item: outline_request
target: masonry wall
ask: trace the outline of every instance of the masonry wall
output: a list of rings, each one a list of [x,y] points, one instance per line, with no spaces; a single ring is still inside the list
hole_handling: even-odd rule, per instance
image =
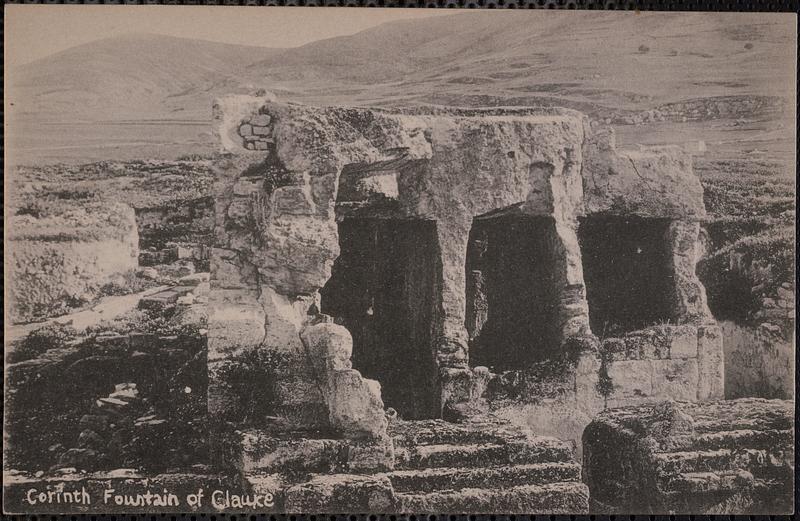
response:
[[[524,370],[493,376],[487,386],[489,408],[494,414],[530,428],[535,433],[574,441],[580,454],[583,429],[604,409],[660,402],[665,400],[686,401],[709,401],[723,398],[722,336],[719,326],[663,325],[629,333],[619,338],[609,338],[600,342],[590,337],[572,345],[575,351],[562,359],[546,362]]]

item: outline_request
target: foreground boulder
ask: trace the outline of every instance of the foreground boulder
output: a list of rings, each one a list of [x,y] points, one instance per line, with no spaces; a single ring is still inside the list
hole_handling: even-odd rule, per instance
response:
[[[787,514],[792,512],[794,464],[793,428],[793,402],[779,400],[743,399],[708,403],[686,403],[664,402],[660,404],[621,408],[604,412],[587,427],[584,434],[584,479],[589,487],[593,513],[673,514],[691,513],[722,514]]]

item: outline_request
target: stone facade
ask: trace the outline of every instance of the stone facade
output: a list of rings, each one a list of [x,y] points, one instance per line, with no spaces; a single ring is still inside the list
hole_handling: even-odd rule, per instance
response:
[[[472,367],[467,319],[475,320],[468,293],[465,263],[474,218],[534,217],[547,219],[552,269],[552,289],[557,333],[554,358],[559,358],[572,338],[582,347],[572,357],[572,374],[585,370],[591,377],[575,385],[603,402],[596,388],[603,372],[632,374],[646,389],[619,389],[609,399],[643,401],[658,398],[709,399],[722,397],[721,344],[694,269],[699,253],[699,221],[705,217],[700,183],[692,173],[690,159],[677,148],[652,148],[628,152],[616,150],[612,131],[592,129],[583,115],[566,109],[416,110],[397,112],[360,108],[319,108],[279,103],[268,97],[231,96],[215,102],[216,129],[226,153],[216,166],[216,247],[213,253],[209,348],[211,411],[228,411],[224,379],[214,377],[214,371],[249,350],[272,352],[284,360],[278,379],[274,415],[291,428],[331,428],[347,437],[381,437],[383,429],[375,419],[383,409],[377,384],[361,377],[348,361],[347,333],[323,323],[331,321],[320,314],[320,293],[340,252],[337,223],[354,218],[435,223],[436,276],[431,313],[428,378],[433,381],[435,401],[430,417],[457,417],[486,409],[491,382],[502,376],[485,367]],[[661,328],[675,337],[666,348],[653,339],[640,342],[643,352],[607,355],[593,338],[578,231],[580,219],[596,216],[629,216],[668,223],[662,240],[664,265],[669,281],[663,320],[680,326]],[[336,393],[350,393],[355,410],[337,411]],[[624,344],[642,337],[628,331]],[[334,384],[331,371],[342,373]]]
[[[216,129],[225,152],[215,166],[216,219],[209,305],[209,412],[244,428],[238,468],[254,490],[276,490],[284,507],[313,505],[338,509],[338,496],[361,508],[434,510],[468,504],[478,510],[587,512],[588,492],[542,437],[520,446],[517,436],[561,437],[570,459],[581,454],[580,437],[586,425],[603,408],[672,399],[703,400],[723,398],[722,340],[694,270],[699,254],[699,222],[705,217],[701,187],[686,156],[676,148],[617,151],[612,132],[593,128],[582,114],[565,109],[411,110],[395,112],[362,108],[319,108],[280,103],[268,97],[231,96],[215,102]],[[466,423],[451,443],[415,446],[396,431],[404,425],[395,413],[420,428],[430,417]],[[488,464],[522,477],[521,486],[452,494],[433,482],[437,470],[477,487],[498,469],[472,469],[485,452]],[[262,408],[244,415],[236,389],[239,378],[266,382]],[[596,229],[634,238],[584,257],[585,249],[599,245],[585,235]],[[473,446],[466,442],[485,421],[497,422],[510,434]],[[280,469],[287,466],[327,477],[297,481]],[[628,287],[630,292],[612,295],[620,307],[597,298],[608,288]],[[451,436],[447,422],[435,425],[435,438]],[[405,458],[423,458],[409,466]]]

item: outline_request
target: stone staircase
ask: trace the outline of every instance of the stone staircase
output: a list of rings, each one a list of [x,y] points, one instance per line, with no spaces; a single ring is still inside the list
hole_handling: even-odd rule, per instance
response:
[[[665,412],[651,405],[609,411],[590,425],[589,454],[606,453],[615,464],[591,458],[588,463],[588,483],[592,491],[592,511],[602,513],[637,511],[647,513],[784,513],[791,510],[794,464],[792,403],[775,400],[747,399],[697,404],[680,403]],[[634,471],[623,472],[623,467]]]
[[[551,438],[533,436],[498,420],[488,420],[457,424],[436,420],[391,423],[390,431],[395,447],[395,470],[385,474],[391,483],[404,512],[425,513],[586,513],[588,506],[588,489],[581,482],[581,466],[575,461],[573,448],[570,443]]]
[[[581,481],[581,466],[575,461],[573,444],[552,438],[534,436],[495,418],[465,423],[451,423],[440,420],[392,421],[388,429],[395,456],[386,469],[368,465],[370,456],[377,462],[381,459],[372,455],[383,454],[381,447],[368,444],[361,446],[343,440],[294,438],[290,441],[280,441],[253,433],[247,434],[242,469],[254,492],[271,492],[275,496],[276,510],[331,513],[346,512],[443,514],[448,513],[584,513],[588,511],[588,489]]]

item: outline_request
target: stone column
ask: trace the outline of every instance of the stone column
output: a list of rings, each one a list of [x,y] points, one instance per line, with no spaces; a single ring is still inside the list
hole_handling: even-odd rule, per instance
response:
[[[591,334],[589,322],[589,312],[583,275],[581,255],[577,237],[577,223],[573,220],[569,222],[561,222],[557,220],[555,224],[555,238],[554,257],[556,280],[556,295],[558,299],[558,322],[562,342],[573,336]]]
[[[696,274],[696,266],[700,256],[700,244],[699,240],[700,226],[699,222],[677,220],[670,223],[666,236],[670,267],[673,278],[672,313],[674,319],[680,323],[690,323],[699,324],[713,322],[713,318],[708,307],[705,289]]]
[[[549,184],[552,200],[552,214],[555,222],[554,257],[556,280],[556,294],[559,299],[558,315],[562,342],[571,336],[591,334],[589,322],[589,312],[582,266],[582,257],[577,235],[577,216],[583,207],[583,190],[580,176],[574,174],[575,167],[572,162],[559,168],[553,168],[554,175],[549,176]]]
[[[439,246],[441,269],[439,292],[438,316],[434,317],[434,347],[439,368],[466,368],[468,364],[468,336],[465,325],[466,303],[465,266],[469,234],[471,224],[468,219],[437,222],[437,235]]]

